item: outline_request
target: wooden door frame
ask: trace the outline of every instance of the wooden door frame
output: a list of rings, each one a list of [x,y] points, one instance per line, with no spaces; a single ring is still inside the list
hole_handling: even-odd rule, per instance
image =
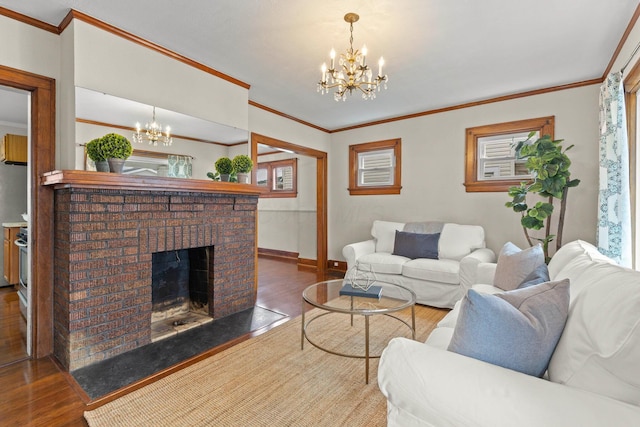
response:
[[[327,217],[327,188],[328,184],[327,179],[327,153],[255,133],[251,133],[251,157],[255,166],[258,162],[257,155],[257,145],[260,143],[276,148],[280,148],[292,151],[297,154],[315,157],[317,161],[316,174],[316,212],[317,244],[316,263],[318,272],[326,272],[328,268]],[[252,182],[255,182],[255,167],[252,176]]]
[[[29,240],[32,264],[29,287],[31,294],[31,318],[30,327],[32,343],[31,356],[36,359],[53,353],[53,277],[54,227],[54,194],[52,190],[40,184],[40,177],[45,173],[55,169],[55,100],[56,92],[55,79],[0,65],[0,85],[24,90],[31,93],[31,101],[30,178],[30,198],[31,210]]]

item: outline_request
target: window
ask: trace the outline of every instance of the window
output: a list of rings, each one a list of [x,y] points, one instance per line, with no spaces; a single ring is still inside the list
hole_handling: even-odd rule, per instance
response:
[[[271,198],[276,198],[297,197],[297,157],[290,159],[258,163],[256,170],[256,184],[265,188],[265,192],[261,193],[260,197]]]
[[[529,132],[536,131],[534,138],[546,135],[554,136],[554,116],[482,126],[466,129],[465,187],[467,192],[498,192],[507,191],[509,187],[519,184],[530,177],[524,161],[515,158],[514,148],[517,143],[527,139]]]
[[[349,146],[349,166],[350,170],[349,183],[349,191],[351,195],[398,194],[401,190],[401,139],[394,139],[353,145]]]

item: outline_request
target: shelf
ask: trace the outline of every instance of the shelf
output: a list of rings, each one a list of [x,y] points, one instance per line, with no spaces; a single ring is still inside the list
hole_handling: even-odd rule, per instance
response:
[[[112,188],[117,189],[147,191],[173,191],[227,194],[260,195],[263,191],[258,185],[192,179],[142,176],[78,170],[57,170],[43,174],[41,178],[41,185],[52,186],[56,189],[63,188],[98,188],[105,189]]]

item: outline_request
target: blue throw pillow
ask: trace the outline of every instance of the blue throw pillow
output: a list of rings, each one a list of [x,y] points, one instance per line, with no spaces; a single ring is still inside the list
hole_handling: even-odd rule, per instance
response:
[[[413,259],[420,258],[438,259],[438,244],[440,236],[440,233],[428,234],[405,232],[401,231],[396,231],[394,244],[393,255],[398,255]]]
[[[493,295],[480,293],[470,289],[462,300],[460,312],[448,350],[470,357],[527,374],[540,377],[544,374],[564,328],[568,314],[569,300],[569,279],[544,283]]]
[[[518,287],[518,289],[524,288],[546,282],[550,281],[550,279],[547,265],[543,263],[534,269],[530,274],[525,277]]]

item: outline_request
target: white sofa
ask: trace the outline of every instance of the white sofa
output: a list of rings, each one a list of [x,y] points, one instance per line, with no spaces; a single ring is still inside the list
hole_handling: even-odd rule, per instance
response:
[[[475,283],[476,268],[479,263],[494,262],[496,253],[486,247],[484,230],[481,226],[434,222],[416,223],[405,223],[375,220],[371,230],[372,239],[347,245],[343,249],[343,255],[347,261],[348,273],[356,266],[364,272],[373,271],[377,279],[384,282],[402,285],[414,291],[417,296],[417,303],[442,308],[452,308],[456,302],[463,297],[468,287]],[[436,231],[441,233],[438,243],[438,259],[429,259],[423,258],[411,259],[403,256],[393,255],[396,231]]]
[[[562,247],[548,264],[550,280],[570,279],[569,315],[560,339],[551,358],[546,379],[531,376],[490,364],[446,350],[453,333],[459,311],[459,305],[445,317],[431,334],[425,344],[401,338],[393,339],[384,351],[379,365],[378,378],[380,390],[387,397],[388,425],[405,427],[418,426],[534,426],[557,427],[578,426],[640,426],[640,272],[622,268],[598,252],[590,243],[575,241]],[[485,284],[475,285],[474,290],[494,293],[501,291],[490,285],[495,263],[478,266]]]

